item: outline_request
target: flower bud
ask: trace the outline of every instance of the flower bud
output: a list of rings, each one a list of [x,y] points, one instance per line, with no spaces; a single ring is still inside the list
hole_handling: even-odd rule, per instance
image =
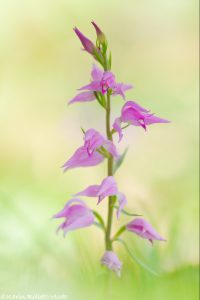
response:
[[[106,37],[105,35],[101,30],[96,24],[93,20],[92,22],[91,22],[94,27],[96,31],[97,36],[97,40],[98,40],[100,44],[105,44],[106,42]]]
[[[122,263],[118,258],[116,254],[112,251],[106,251],[101,259],[102,266],[103,265],[104,265],[111,270],[115,272],[117,276],[120,276],[121,269],[122,267]]]
[[[94,53],[96,50],[96,48],[94,44],[85,36],[78,30],[79,29],[75,27],[74,30],[76,34],[80,40],[83,46],[85,51],[86,51],[92,55],[94,55]]]

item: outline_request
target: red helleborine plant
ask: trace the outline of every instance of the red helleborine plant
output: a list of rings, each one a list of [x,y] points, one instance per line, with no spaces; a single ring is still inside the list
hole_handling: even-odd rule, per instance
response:
[[[117,241],[121,242],[131,257],[133,259],[143,267],[155,274],[156,273],[138,259],[128,248],[121,236],[125,231],[133,233],[142,238],[149,240],[152,244],[154,240],[165,241],[147,221],[135,214],[127,212],[125,208],[128,202],[125,195],[119,191],[114,176],[115,173],[122,163],[127,151],[120,155],[113,140],[113,136],[117,133],[119,136],[119,143],[122,139],[124,129],[131,125],[142,127],[145,131],[149,125],[157,123],[168,123],[168,120],[158,117],[134,101],[130,100],[126,101],[125,92],[133,87],[132,85],[117,82],[115,76],[111,71],[111,52],[108,56],[108,46],[106,36],[96,24],[92,22],[97,34],[96,45],[86,37],[76,28],[74,30],[85,50],[100,64],[100,68],[94,63],[91,73],[91,81],[79,89],[79,93],[69,101],[69,104],[78,102],[82,103],[86,102],[97,101],[105,112],[106,126],[106,137],[92,127],[85,132],[82,128],[83,134],[83,143],[63,165],[63,170],[65,171],[73,168],[95,166],[107,159],[107,176],[99,183],[95,183],[76,193],[73,197],[92,197],[97,198],[97,205],[101,205],[101,201],[106,201],[106,196],[108,200],[108,209],[106,222],[98,212],[90,209],[81,198],[73,198],[69,200],[61,211],[54,215],[54,218],[62,218],[63,220],[58,229],[63,231],[64,236],[70,231],[93,225],[96,225],[103,230],[105,237],[105,252],[102,256],[100,263],[119,275],[122,267],[122,263],[113,250],[113,243]],[[111,125],[111,96],[120,95],[125,102],[121,111],[121,115],[114,120],[113,125]],[[121,212],[129,216],[136,217],[123,226],[113,235],[111,235],[113,215],[115,209],[119,221]]]

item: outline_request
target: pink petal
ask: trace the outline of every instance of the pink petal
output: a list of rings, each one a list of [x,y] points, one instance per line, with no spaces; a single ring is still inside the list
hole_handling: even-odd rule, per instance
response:
[[[89,155],[93,153],[96,149],[100,148],[106,141],[106,139],[97,131],[91,128],[92,129],[90,129],[86,131],[84,139],[85,141],[84,145],[88,150]]]
[[[67,103],[70,104],[77,102],[87,102],[92,101],[96,99],[94,93],[90,91],[85,91],[87,92],[82,92],[78,94]]]
[[[96,64],[93,64],[93,68],[91,74],[93,81],[100,82],[102,79],[104,72],[102,69],[98,68]]]
[[[77,196],[84,196],[93,197],[97,197],[97,194],[98,196],[100,186],[98,185],[92,185],[88,187],[82,191],[74,195]]]
[[[94,81],[92,82],[91,83],[80,88],[78,89],[80,90],[84,90],[97,91],[101,91],[101,87],[99,82]]]
[[[148,112],[150,111],[141,106],[137,103],[133,101],[127,101],[124,105],[122,109],[123,112],[125,109],[132,108],[136,110],[136,111],[143,112]]]
[[[117,194],[118,192],[118,190],[116,182],[113,176],[109,176],[103,180],[99,188],[99,191],[97,195],[99,197],[98,201],[98,205],[105,197],[109,196],[113,196]]]
[[[68,201],[64,208],[58,213],[53,217],[56,218],[61,218],[65,217],[65,221],[61,223],[57,230],[57,232],[61,230],[63,230],[65,236],[68,231],[69,231],[77,229],[91,225],[94,223],[94,217],[92,212],[86,205],[82,200],[74,198],[69,201]],[[77,202],[80,204],[76,204],[70,205],[75,202]]]
[[[69,169],[80,167],[94,166],[100,164],[104,159],[104,157],[96,151],[94,152],[90,155],[88,153],[87,148],[83,147],[79,147],[81,148],[78,148],[69,160],[62,166],[64,170],[65,171]]]
[[[117,211],[117,218],[119,219],[121,212],[126,204],[127,204],[127,200],[125,195],[123,193],[119,192],[117,195],[118,200],[119,204],[119,207]]]
[[[127,225],[127,230],[131,231],[143,238],[151,241],[156,240],[165,241],[165,239],[161,237],[151,225],[145,220],[141,218],[137,218],[128,224]]]
[[[162,118],[160,118],[154,115],[151,116],[146,118],[145,119],[145,124],[148,125],[156,123],[170,123],[170,121]]]
[[[104,72],[103,77],[101,81],[101,89],[103,94],[105,94],[109,88],[112,89],[114,88],[116,83],[115,82],[115,77],[113,73],[109,71],[105,71],[107,72]]]
[[[125,92],[128,90],[133,88],[133,86],[129,84],[117,83],[116,84],[113,91],[113,95],[120,95],[124,98],[122,99],[125,99]]]
[[[94,217],[92,213],[88,213],[74,220],[69,220],[71,221],[66,223],[64,230],[64,237],[67,233],[67,232],[82,228],[87,227],[93,224],[94,222]]]
[[[121,127],[121,119],[120,118],[116,118],[113,124],[113,128],[114,128],[117,133],[118,131],[119,138],[118,142],[120,142],[123,136],[122,130]]]
[[[61,211],[54,215],[53,218],[64,218],[68,217],[69,213],[69,208],[70,204],[76,202],[76,203],[80,203],[82,205],[77,206],[79,205],[76,205],[72,206],[76,208],[77,207],[79,208],[80,206],[84,207],[85,205],[85,203],[81,200],[77,198],[72,198],[74,199],[69,200]]]

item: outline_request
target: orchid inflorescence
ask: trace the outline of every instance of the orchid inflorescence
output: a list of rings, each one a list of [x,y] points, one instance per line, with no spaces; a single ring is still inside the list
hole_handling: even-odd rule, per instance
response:
[[[96,24],[92,22],[97,34],[96,45],[86,37],[75,27],[74,30],[82,44],[85,51],[89,53],[101,66],[100,69],[95,63],[92,69],[90,82],[79,89],[79,92],[69,103],[97,101],[105,111],[106,117],[106,137],[96,130],[91,128],[86,131],[82,128],[83,134],[83,143],[63,166],[64,171],[74,168],[81,167],[95,166],[101,163],[106,159],[108,164],[107,171],[107,177],[103,179],[100,183],[91,185],[79,192],[73,195],[74,198],[70,199],[62,210],[53,216],[56,218],[62,218],[64,219],[57,231],[63,230],[64,237],[70,231],[93,225],[97,225],[104,231],[105,237],[105,252],[101,259],[101,263],[109,269],[113,270],[119,276],[122,267],[122,263],[113,251],[113,243],[118,240],[128,249],[126,243],[119,237],[126,231],[131,232],[153,243],[154,240],[165,241],[146,220],[135,214],[129,213],[124,209],[127,202],[126,196],[119,190],[114,177],[115,172],[120,166],[125,156],[126,151],[121,155],[118,153],[117,148],[113,140],[113,136],[117,133],[119,137],[119,143],[123,137],[123,130],[130,125],[139,126],[146,130],[148,125],[156,123],[167,123],[170,121],[158,117],[134,101],[128,101],[123,105],[120,116],[115,119],[112,126],[110,121],[111,109],[111,96],[119,95],[126,101],[125,92],[133,87],[132,85],[117,82],[114,75],[111,71],[111,52],[108,56],[108,45],[106,36]],[[97,206],[108,196],[108,210],[107,223],[105,223],[102,216],[96,211],[90,209],[80,197],[84,196],[97,198]],[[111,234],[113,214],[115,209],[118,221],[120,218],[120,214],[123,213],[129,216],[135,216],[135,218],[127,224],[122,226],[112,238]],[[140,261],[128,250],[128,254],[139,263]],[[146,265],[141,263],[143,267]]]

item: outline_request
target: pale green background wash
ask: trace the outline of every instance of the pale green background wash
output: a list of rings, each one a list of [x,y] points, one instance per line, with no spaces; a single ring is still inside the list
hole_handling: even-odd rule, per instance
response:
[[[191,0],[117,1],[66,0],[60,1],[16,0],[0,0],[0,7],[0,142],[0,212],[0,293],[26,293],[67,294],[69,299],[123,299],[150,300],[197,299],[198,257],[197,152],[198,106],[198,74],[197,43],[198,3]],[[63,175],[60,167],[83,141],[80,125],[86,128],[94,127],[104,132],[104,112],[97,103],[67,106],[67,102],[75,93],[75,89],[89,81],[92,58],[80,50],[81,46],[72,29],[75,25],[94,40],[96,34],[89,23],[94,19],[106,33],[113,56],[113,68],[118,80],[134,84],[135,88],[127,93],[127,99],[136,100],[160,116],[172,120],[171,124],[151,126],[146,134],[141,128],[129,128],[120,146],[120,151],[130,144],[126,160],[116,176],[120,190],[126,193],[129,202],[128,209],[143,214],[167,240],[166,244],[157,242],[153,248],[147,242],[127,232],[124,236],[133,252],[162,275],[157,279],[133,263],[119,244],[114,247],[124,264],[121,279],[111,275],[109,292],[105,285],[108,275],[100,265],[99,260],[104,250],[103,235],[99,229],[90,228],[71,233],[64,239],[54,234],[58,222],[51,220],[51,216],[60,209],[72,194],[91,184],[98,183],[106,174],[106,163],[97,167],[73,170]],[[113,118],[119,113],[123,100],[118,97],[112,100]],[[105,217],[106,212],[106,200],[98,208]],[[89,206],[96,207],[94,199],[86,199]],[[129,218],[122,216],[120,224],[128,222]],[[115,229],[119,226],[115,218]]]

